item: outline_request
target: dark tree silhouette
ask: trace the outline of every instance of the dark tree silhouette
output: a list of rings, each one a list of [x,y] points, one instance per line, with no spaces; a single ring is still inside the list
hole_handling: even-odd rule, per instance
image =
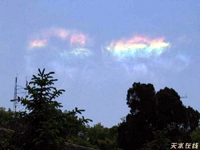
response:
[[[165,130],[167,131],[166,138],[169,136],[170,140],[175,141],[189,142],[191,140],[189,136],[189,132],[193,130],[197,127],[198,123],[199,113],[191,108],[192,107],[187,108],[183,105],[178,94],[175,90],[167,88],[162,89],[156,93],[152,84],[148,84],[134,83],[132,87],[128,90],[127,95],[127,104],[130,109],[130,114],[127,115],[125,122],[122,122],[119,127],[118,130],[119,133],[118,140],[119,147],[125,149],[123,150],[141,149],[145,143],[151,142],[152,143],[159,143],[159,141],[152,142],[155,138],[155,133],[160,133],[157,135],[163,135],[159,132]]]

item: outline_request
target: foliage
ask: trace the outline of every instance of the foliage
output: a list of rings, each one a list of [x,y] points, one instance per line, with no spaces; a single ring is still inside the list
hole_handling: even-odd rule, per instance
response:
[[[64,113],[59,109],[63,106],[58,102],[55,99],[61,95],[65,91],[62,89],[58,90],[53,86],[55,81],[58,79],[53,79],[54,72],[50,72],[46,74],[44,68],[41,72],[40,68],[39,70],[38,76],[33,75],[33,77],[26,88],[28,95],[24,98],[18,98],[18,102],[19,102],[26,108],[27,112],[20,112],[16,117],[15,123],[19,128],[15,132],[11,141],[15,146],[22,150],[28,150],[26,149],[35,150],[45,149],[48,150],[65,149],[65,142],[70,135],[77,135],[79,128],[82,124],[86,123],[90,120],[83,118],[79,120],[76,116],[77,113],[81,114],[85,110],[78,110],[76,107],[73,111],[69,111]],[[20,124],[24,123],[24,125],[20,127]]]
[[[75,109],[71,111],[61,111],[62,104],[55,100],[65,91],[63,89],[58,90],[54,87],[54,83],[58,80],[53,78],[54,72],[45,73],[45,70],[40,70],[37,76],[33,75],[33,77],[26,88],[28,95],[24,98],[18,98],[17,101],[23,105],[26,111],[13,113],[10,109],[7,111],[2,107],[0,107],[0,149],[5,150],[9,149],[12,150],[62,150],[67,148],[65,142],[101,150],[130,150],[134,149],[147,150],[155,149],[160,150],[166,150],[170,148],[170,141],[183,142],[200,142],[200,132],[197,127],[200,116],[199,112],[190,107],[185,107],[182,103],[178,94],[175,90],[168,88],[161,89],[156,93],[152,84],[148,84],[134,83],[127,93],[127,104],[130,109],[130,113],[124,118],[120,124],[109,128],[104,127],[101,123],[96,124],[91,128],[87,123],[93,120],[78,117],[77,114],[82,114],[83,110]]]
[[[102,123],[97,123],[99,124],[96,124],[92,127],[87,128],[87,138],[89,142],[93,145],[95,145],[101,149],[102,150],[109,150],[114,148],[117,147],[116,139],[117,137],[117,126],[113,126],[112,128],[107,128],[102,125],[100,124]]]
[[[194,110],[193,108],[189,106],[187,109],[187,117],[190,127],[189,125],[190,129],[191,130],[193,130],[191,131],[195,130],[198,125],[199,120],[200,116],[199,112]]]
[[[6,126],[8,123],[13,117],[13,113],[10,108],[9,110],[8,108],[8,111],[4,110],[6,109],[2,107],[0,107],[0,125],[2,126]]]
[[[155,133],[160,136],[163,135],[159,132],[164,129],[168,130],[167,131],[167,135],[171,141],[184,142],[190,142],[191,140],[189,134],[189,132],[194,130],[198,124],[199,112],[195,111],[190,107],[186,108],[182,103],[178,94],[175,90],[167,88],[162,89],[156,93],[154,88],[152,84],[148,84],[134,83],[132,87],[128,90],[127,95],[127,104],[130,109],[130,114],[127,115],[125,121],[121,123],[118,129],[118,141],[119,147],[125,149],[123,150],[141,149],[143,144],[147,143],[148,147],[156,146],[157,142],[162,142],[155,139]]]
[[[14,131],[10,129],[10,125],[9,123],[12,119],[13,118],[13,114],[10,108],[7,112],[5,109],[6,108],[0,107],[0,148],[3,148],[8,146],[9,144],[9,140]]]
[[[199,143],[200,144],[200,128],[196,128],[191,134],[192,135],[190,135],[193,143]],[[200,145],[198,146],[198,150],[200,150]]]
[[[165,129],[161,130],[163,131],[158,130],[153,132],[154,138],[152,141],[146,143],[142,149],[143,150],[154,150],[152,149],[159,150],[168,150],[170,149],[170,145],[171,141],[167,136],[167,130]]]

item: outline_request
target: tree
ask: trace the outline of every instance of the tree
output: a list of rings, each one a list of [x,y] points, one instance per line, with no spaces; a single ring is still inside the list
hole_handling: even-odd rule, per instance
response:
[[[200,129],[198,128],[196,128],[190,135],[193,143],[198,143],[199,145],[200,141]],[[200,144],[198,147],[198,150],[200,150]]]
[[[134,83],[131,89],[130,87],[127,93],[127,104],[129,108],[130,106],[130,112],[131,113],[126,116],[126,121],[122,123],[119,127],[118,132],[119,132],[118,141],[119,147],[124,149],[126,150],[139,149],[147,140],[151,140],[153,136],[153,135],[152,131],[155,125],[154,126],[155,114],[155,102],[156,104],[155,91],[153,85],[151,84],[145,85],[147,84]]]
[[[165,129],[167,130],[167,135],[171,141],[184,142],[190,142],[191,140],[189,134],[189,127],[192,130],[197,127],[198,123],[199,113],[190,108],[186,108],[182,103],[178,94],[175,90],[167,88],[162,89],[156,93],[152,84],[148,84],[134,83],[132,87],[128,90],[127,95],[127,104],[130,109],[130,114],[126,115],[126,121],[121,123],[118,129],[118,141],[119,147],[125,149],[123,150],[141,149],[145,143],[154,144],[160,141],[156,140],[155,142],[155,134],[160,136],[163,135],[159,132]]]
[[[92,127],[88,127],[87,129],[87,133],[86,135],[88,140],[91,144],[92,145],[96,145],[97,147],[98,148],[102,150],[108,150],[116,148],[117,146],[116,140],[117,136],[117,126],[112,126],[114,127],[108,128],[104,127],[101,123],[98,123],[96,124]]]
[[[63,113],[60,109],[62,107],[61,103],[57,102],[55,99],[61,95],[65,91],[62,89],[58,90],[53,86],[57,79],[54,79],[53,76],[54,72],[45,73],[45,69],[41,70],[39,69],[38,77],[34,75],[26,88],[27,92],[28,90],[28,95],[24,98],[18,98],[18,102],[19,102],[24,106],[27,111],[25,112],[20,112],[16,119],[17,122],[23,123],[23,127],[16,131],[10,143],[12,143],[21,150],[42,150],[40,149],[47,150],[54,150],[58,149],[60,150],[65,149],[65,142],[70,135],[76,135],[78,131],[80,125],[89,121],[88,119],[78,119],[76,116],[77,113],[80,113],[85,110],[78,110],[76,107],[75,110],[66,112],[67,113]]]
[[[158,130],[153,132],[154,138],[152,141],[146,143],[142,149],[143,150],[155,150],[153,149],[158,150],[168,150],[170,149],[170,145],[171,141],[167,136],[167,130],[165,129],[161,130],[163,131]]]
[[[10,129],[11,125],[10,127],[10,123],[13,117],[13,113],[10,108],[7,112],[5,109],[6,108],[0,107],[0,149],[4,149],[5,147],[9,146],[9,142],[8,142],[12,135],[14,131]]]
[[[157,124],[157,128],[160,129],[166,128],[171,129],[179,128],[181,125],[181,127],[186,129],[188,124],[188,122],[186,114],[186,107],[184,106],[183,105],[178,94],[175,90],[167,88],[162,89],[156,93],[156,97],[157,101],[156,110]]]
[[[198,125],[200,116],[199,112],[194,110],[193,108],[189,106],[187,109],[187,118],[189,125],[189,127],[191,131],[195,130]]]

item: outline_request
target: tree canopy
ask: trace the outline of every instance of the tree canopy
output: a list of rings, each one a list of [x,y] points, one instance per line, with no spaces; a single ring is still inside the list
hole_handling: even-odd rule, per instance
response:
[[[33,76],[26,88],[28,94],[24,97],[18,97],[17,101],[23,105],[25,109],[25,111],[14,112],[10,110],[6,111],[4,107],[0,107],[0,149],[5,150],[42,150],[65,150],[69,145],[73,146],[74,144],[81,146],[94,148],[98,150],[149,150],[153,149],[160,150],[166,150],[170,148],[170,144],[172,141],[181,142],[199,142],[199,132],[198,125],[200,116],[199,112],[190,107],[184,106],[178,93],[173,89],[167,87],[156,92],[152,84],[148,84],[134,83],[131,88],[128,89],[127,94],[126,103],[130,109],[130,111],[121,123],[110,128],[104,127],[100,122],[91,127],[87,123],[92,120],[83,118],[84,116],[80,117],[76,114],[81,114],[85,111],[77,108],[71,111],[67,110],[63,112],[61,109],[62,105],[56,99],[65,91],[62,89],[58,90],[53,84],[58,80],[53,78],[54,72],[45,73],[45,68],[41,71],[39,68],[38,74]]]
[[[69,138],[73,136],[77,136],[80,129],[83,124],[88,122],[91,119],[79,118],[75,115],[78,113],[80,114],[85,110],[80,110],[76,108],[74,110],[65,112],[63,113],[60,108],[62,107],[61,103],[60,103],[55,99],[60,96],[64,91],[63,89],[57,90],[57,88],[53,86],[57,79],[54,79],[53,76],[54,72],[45,73],[45,68],[41,72],[40,68],[38,75],[34,75],[29,83],[26,88],[28,95],[24,98],[17,97],[19,98],[16,100],[24,106],[26,111],[22,112],[17,112],[14,116],[13,123],[16,125],[13,128],[15,132],[10,139],[9,143],[13,143],[11,148],[11,144],[4,147],[8,149],[33,150],[39,150],[43,149],[49,150],[64,149],[66,148],[65,143]]]
[[[155,132],[159,135],[164,135],[170,138],[170,140],[175,141],[189,142],[191,140],[189,136],[189,132],[193,131],[198,125],[199,113],[190,107],[187,108],[183,105],[179,95],[174,89],[166,88],[160,90],[160,91],[156,92],[152,84],[148,84],[134,83],[132,87],[128,89],[127,96],[127,104],[130,109],[130,113],[126,116],[126,120],[119,125],[118,132],[119,132],[118,141],[119,146],[125,150],[139,149],[143,147],[146,143],[150,142],[153,143],[157,143],[151,141],[155,140]],[[168,134],[162,134],[161,130],[166,130]]]

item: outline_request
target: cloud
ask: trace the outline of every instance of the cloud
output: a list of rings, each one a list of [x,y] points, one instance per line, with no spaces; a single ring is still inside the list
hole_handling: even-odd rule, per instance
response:
[[[75,77],[78,72],[80,71],[84,72],[85,71],[84,67],[88,65],[88,63],[91,63],[91,57],[90,57],[93,53],[91,50],[92,45],[91,44],[92,40],[89,35],[86,34],[77,30],[73,30],[69,29],[52,27],[53,28],[48,28],[40,31],[37,33],[30,35],[30,40],[28,40],[28,44],[26,56],[25,54],[24,59],[26,65],[26,69],[29,73],[30,72],[35,68],[44,68],[44,67],[51,70],[55,70],[61,73],[63,71],[70,76],[67,77],[70,78]],[[40,49],[40,51],[36,51],[35,49]]]
[[[148,71],[148,69],[146,65],[144,64],[138,64],[133,67],[133,71],[143,73],[141,74],[146,74]]]
[[[77,43],[81,45],[85,45],[86,41],[89,40],[89,37],[83,33],[79,32],[80,31],[66,29],[62,28],[57,28],[53,27],[51,28],[45,29],[34,35],[33,36],[31,42],[30,41],[29,46],[32,42],[36,41],[40,41],[40,39],[46,39],[48,40],[52,38],[56,38],[55,37],[63,40],[67,40],[71,43],[69,44],[77,44]]]
[[[76,48],[78,49],[74,49],[71,53],[77,56],[87,56],[91,55],[91,51],[89,49],[83,48]]]
[[[61,71],[64,70],[69,73],[70,79],[81,71],[84,72],[84,68],[89,64],[97,64],[102,66],[102,70],[106,70],[109,72],[124,72],[124,78],[127,74],[131,78],[140,78],[147,75],[153,78],[158,75],[170,71],[180,71],[187,67],[190,61],[188,57],[183,54],[177,54],[174,48],[174,51],[172,45],[170,42],[166,42],[164,37],[160,37],[152,39],[144,36],[134,36],[131,38],[125,38],[118,40],[112,40],[108,44],[103,46],[102,57],[99,57],[98,53],[94,54],[91,50],[92,47],[91,42],[91,38],[87,35],[81,32],[76,30],[72,30],[61,28],[50,28],[39,32],[39,33],[34,35],[31,42],[29,42],[29,50],[28,48],[27,58],[25,58],[28,68],[31,67],[41,66],[40,64],[44,64],[43,66],[47,66],[52,69]],[[31,49],[36,49],[37,48],[44,49],[40,51],[29,51]],[[173,51],[167,51],[168,48]],[[96,59],[97,57],[99,58],[97,62]]]
[[[76,44],[81,45],[85,45],[86,41],[86,37],[87,38],[84,34],[72,34],[70,40],[70,44],[72,45]]]
[[[71,50],[69,54],[69,52],[65,50],[59,53],[59,56],[62,58],[66,58],[70,59],[73,57],[70,57],[71,55],[76,56],[80,58],[80,57],[83,58],[87,57],[88,56],[92,55],[92,53],[89,49],[85,48],[75,48]]]
[[[52,49],[60,49],[62,44],[63,45],[65,46],[61,48],[63,49],[66,49],[63,51],[58,51],[58,52],[60,56],[67,55],[72,55],[86,57],[92,54],[93,53],[89,50],[91,38],[89,38],[89,36],[79,31],[75,30],[71,30],[69,29],[52,27],[52,28],[45,29],[33,35],[29,43],[28,51],[36,48],[44,48],[48,46],[49,51]],[[60,41],[56,40],[58,39],[62,40]]]
[[[166,48],[170,47],[170,43],[165,42],[163,37],[154,39],[150,39],[146,37],[138,36],[134,36],[133,38],[129,39],[122,39],[117,41],[113,40],[112,40],[108,46],[106,46],[106,50],[112,54],[114,56],[115,56],[120,59],[128,57],[149,57],[153,55],[158,56],[162,54],[166,49]]]
[[[110,68],[119,68],[125,71],[129,78],[133,78],[137,80],[148,78],[152,80],[156,79],[160,77],[162,78],[163,74],[168,74],[166,73],[172,72],[176,73],[184,70],[188,66],[190,62],[190,58],[182,52],[177,54],[177,50],[172,47],[173,44],[168,41],[166,41],[164,37],[151,38],[144,36],[134,36],[131,38],[122,38],[118,40],[111,40],[107,45],[103,47],[102,51],[104,58],[105,63],[103,64],[109,65]]]
[[[43,34],[45,35],[46,34],[48,37],[48,33],[50,37],[52,36],[60,38],[64,40],[68,38],[68,37],[71,33],[70,32],[72,31],[61,28],[52,28],[48,31],[47,29],[47,32]]]
[[[47,40],[43,39],[45,40],[34,40],[29,42],[30,49],[31,48],[38,48],[47,46]]]
[[[41,31],[33,35],[33,38],[42,38],[49,39],[53,37],[55,37],[59,38],[63,40],[66,40],[68,38],[72,31],[64,28],[60,28],[53,27],[45,29],[44,29]]]
[[[89,37],[85,34],[75,30],[71,30],[62,28],[57,28],[53,27],[51,28],[45,29],[34,35],[33,36],[32,41],[38,40],[41,39],[50,39],[55,37],[60,39],[63,40],[68,40],[72,45],[75,44],[85,45],[87,40],[89,40]]]

